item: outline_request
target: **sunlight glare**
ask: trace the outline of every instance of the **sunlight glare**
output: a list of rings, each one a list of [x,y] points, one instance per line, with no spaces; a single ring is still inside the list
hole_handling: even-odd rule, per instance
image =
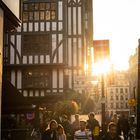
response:
[[[87,62],[84,66],[84,69],[86,75],[88,71],[88,65]]]
[[[106,59],[107,60],[102,60],[98,62],[93,64],[93,74],[97,75],[109,72],[110,68],[110,62]]]

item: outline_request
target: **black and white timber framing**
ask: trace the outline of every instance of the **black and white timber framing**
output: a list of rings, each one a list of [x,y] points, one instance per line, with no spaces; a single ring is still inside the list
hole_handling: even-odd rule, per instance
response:
[[[29,97],[44,97],[49,94],[49,95],[62,94],[68,89],[74,89],[74,77],[78,75],[84,75],[84,64],[88,63],[90,58],[89,51],[93,39],[92,14],[92,0],[21,0],[20,5],[20,18],[23,24],[14,32],[5,34],[4,51],[4,76],[11,81],[11,82],[24,96]]]

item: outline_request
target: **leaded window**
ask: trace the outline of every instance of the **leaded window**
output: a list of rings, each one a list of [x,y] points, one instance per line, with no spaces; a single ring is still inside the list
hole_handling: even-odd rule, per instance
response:
[[[36,88],[34,89],[39,88],[50,88],[50,82],[51,84],[50,79],[50,71],[48,71],[45,69],[33,69],[31,70],[24,70],[23,73],[23,79],[22,84],[23,82],[23,88]]]
[[[56,20],[57,16],[57,4],[54,0],[53,2],[45,2],[47,3],[41,2],[29,2],[31,3],[24,2],[23,5],[23,21],[32,21],[47,20],[54,20],[52,21]]]
[[[45,34],[41,35],[34,34],[32,35],[23,35],[23,42],[22,51],[23,55],[28,55],[43,54],[49,54],[50,52],[49,53],[50,49],[50,36]]]

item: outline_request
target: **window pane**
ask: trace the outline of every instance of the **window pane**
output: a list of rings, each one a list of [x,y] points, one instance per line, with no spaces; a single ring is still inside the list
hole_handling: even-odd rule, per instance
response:
[[[51,3],[51,10],[56,10],[56,3]]]
[[[50,11],[46,11],[46,20],[50,20]]]
[[[23,49],[23,54],[25,55],[30,54],[28,55],[35,54],[49,54],[50,42],[50,40],[49,35],[24,35],[23,38],[23,46],[22,51]]]
[[[29,4],[29,10],[34,10],[34,3],[30,3],[32,4]]]
[[[27,70],[23,71],[23,88],[49,88],[50,84],[49,86],[50,77],[51,77],[49,70],[47,73],[49,74],[46,76],[45,77],[46,70],[42,69],[36,69],[32,70]]]
[[[127,87],[126,89],[125,87],[125,93],[129,92],[128,91]]]
[[[28,4],[23,4],[23,10],[28,10]]]
[[[120,93],[123,93],[123,88],[120,88]]]
[[[56,16],[56,15],[55,11],[51,11],[51,19],[54,20],[55,20]]]
[[[49,10],[50,8],[50,3],[46,3],[46,9]]]
[[[39,20],[39,12],[34,12],[34,18],[35,20]]]
[[[45,10],[45,3],[40,3],[40,10]]]
[[[28,12],[23,12],[23,21],[27,21],[28,19]]]
[[[43,2],[37,3],[38,2],[32,3],[24,3],[23,5],[23,9],[27,11],[27,13],[24,13],[23,16],[23,18],[24,16],[23,21],[31,20],[35,20],[36,21],[40,19],[41,20],[56,20],[57,13],[56,12],[57,6],[56,2],[51,2],[51,1],[49,2],[45,2],[47,3]]]
[[[44,12],[40,12],[40,20],[44,20]]]
[[[40,10],[45,10],[45,3],[40,3]]]
[[[29,20],[33,20],[33,12],[29,12]]]
[[[39,4],[37,3],[35,3],[35,10],[38,10],[39,6]]]

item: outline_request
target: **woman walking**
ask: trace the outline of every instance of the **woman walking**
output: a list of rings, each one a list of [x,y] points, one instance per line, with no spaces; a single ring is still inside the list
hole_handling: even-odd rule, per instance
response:
[[[60,124],[59,124],[57,128],[58,140],[68,140],[66,138],[66,134],[65,134],[63,126]]]
[[[57,140],[57,127],[58,125],[56,121],[54,120],[50,121],[50,122],[47,129],[45,131],[42,136],[42,140]]]

